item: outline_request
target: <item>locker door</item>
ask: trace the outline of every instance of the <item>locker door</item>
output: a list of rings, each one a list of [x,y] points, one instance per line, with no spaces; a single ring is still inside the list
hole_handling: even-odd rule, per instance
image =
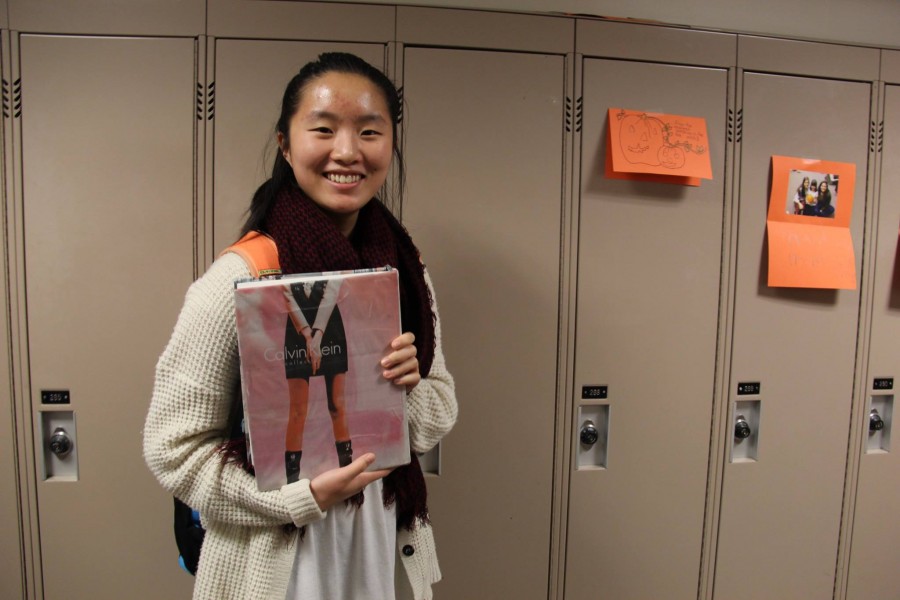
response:
[[[857,174],[851,227],[858,282],[862,255],[871,85],[864,83],[748,72],[743,75],[743,142],[741,147],[733,347],[730,381],[731,402],[746,398],[759,400],[758,455],[755,461],[727,464],[724,473],[715,579],[715,597],[724,600],[788,598],[831,599],[833,593],[853,391],[859,300],[859,290],[827,290],[768,288],[767,283],[766,216],[772,154],[855,163]],[[743,382],[760,382],[760,395],[737,397],[737,386]]]
[[[894,432],[887,440],[885,432],[864,435],[859,472],[851,548],[847,598],[851,600],[888,600],[896,597],[900,582],[900,520],[896,516],[896,509],[900,502],[900,435],[897,428],[899,406],[896,399],[900,383],[900,268],[897,227],[900,222],[900,198],[895,192],[900,186],[900,86],[890,85],[885,89],[884,124],[884,145],[882,154],[879,211],[878,209],[876,259],[867,386],[868,394],[867,414],[873,406],[888,423],[888,432]],[[893,389],[874,389],[875,378],[894,378]]]
[[[276,148],[274,130],[280,112],[282,95],[287,84],[305,63],[326,51],[344,51],[353,53],[382,69],[385,65],[385,46],[381,44],[361,44],[224,39],[216,41],[215,60],[215,137],[213,238],[214,256],[237,239],[254,191],[270,176]]]
[[[700,564],[716,359],[724,199],[725,133],[728,77],[727,70],[585,58],[583,70],[584,128],[581,137],[581,166],[575,373],[575,438],[594,402],[582,400],[582,386],[607,386],[608,426],[606,467],[577,462],[583,446],[576,440],[570,488],[565,580],[566,599],[696,599]],[[604,176],[608,109],[613,107],[703,117],[707,121],[713,177],[698,187],[609,179]]]
[[[429,479],[429,500],[444,580],[437,588],[437,597],[476,600],[547,598],[548,588],[555,414],[563,140],[565,62],[562,56],[466,50],[406,48],[404,53],[405,141],[408,180],[402,218],[418,245],[435,283],[443,326],[443,341],[449,369],[456,377],[460,414],[455,430],[441,443],[441,473]]]
[[[22,85],[21,158],[31,403],[34,421],[37,488],[44,598],[187,598],[193,579],[179,568],[172,530],[171,500],[143,464],[141,432],[151,393],[154,365],[167,340],[193,271],[193,179],[195,67],[193,39],[82,38],[22,35],[19,45]],[[74,438],[74,450],[64,461],[51,461],[41,424],[73,413],[67,433]],[[67,390],[70,404],[43,404],[42,391]],[[78,469],[68,473],[61,464]]]

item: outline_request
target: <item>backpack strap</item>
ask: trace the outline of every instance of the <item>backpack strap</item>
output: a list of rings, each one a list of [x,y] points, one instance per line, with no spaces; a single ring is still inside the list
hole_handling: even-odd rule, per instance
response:
[[[253,277],[263,277],[279,275],[282,273],[278,259],[277,247],[273,239],[267,235],[257,231],[250,231],[232,245],[223,250],[220,256],[228,252],[233,252],[241,256],[246,263]]]

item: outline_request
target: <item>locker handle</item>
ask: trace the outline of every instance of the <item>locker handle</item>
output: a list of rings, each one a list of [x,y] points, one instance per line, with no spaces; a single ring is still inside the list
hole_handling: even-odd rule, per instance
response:
[[[741,440],[746,439],[752,435],[752,430],[746,418],[742,415],[738,415],[735,423],[734,438]]]
[[[869,419],[869,432],[874,433],[883,429],[884,427],[884,422],[877,410],[878,409],[873,408],[870,412]]]
[[[63,427],[57,427],[51,436],[49,442],[49,447],[52,453],[61,458],[66,457],[72,449],[72,441]]]
[[[587,446],[592,446],[599,440],[599,432],[594,424],[590,419],[583,424],[580,433],[580,437],[581,443]]]

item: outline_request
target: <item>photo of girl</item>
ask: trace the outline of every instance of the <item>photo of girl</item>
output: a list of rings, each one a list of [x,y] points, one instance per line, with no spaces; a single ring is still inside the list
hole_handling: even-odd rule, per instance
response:
[[[830,218],[833,218],[835,210],[834,206],[832,204],[832,195],[827,181],[823,180],[819,185],[815,212],[815,216]]]
[[[808,216],[815,216],[815,208],[817,200],[818,190],[818,182],[816,179],[812,179],[806,197],[804,206],[801,214]]]
[[[794,200],[794,209],[793,213],[798,215],[803,214],[803,207],[805,206],[807,197],[810,187],[810,181],[809,177],[804,177],[800,186],[797,187],[796,194]]]
[[[834,218],[837,207],[837,194],[839,177],[837,174],[791,169],[788,185],[789,194],[787,199],[786,214],[814,217]]]

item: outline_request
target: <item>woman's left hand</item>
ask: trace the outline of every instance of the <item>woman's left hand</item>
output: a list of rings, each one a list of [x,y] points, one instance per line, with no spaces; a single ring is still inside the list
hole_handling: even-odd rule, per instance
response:
[[[414,344],[415,337],[411,332],[407,332],[391,341],[391,351],[380,363],[385,369],[382,375],[397,385],[405,385],[409,393],[420,381],[419,366],[416,356],[417,350]]]

